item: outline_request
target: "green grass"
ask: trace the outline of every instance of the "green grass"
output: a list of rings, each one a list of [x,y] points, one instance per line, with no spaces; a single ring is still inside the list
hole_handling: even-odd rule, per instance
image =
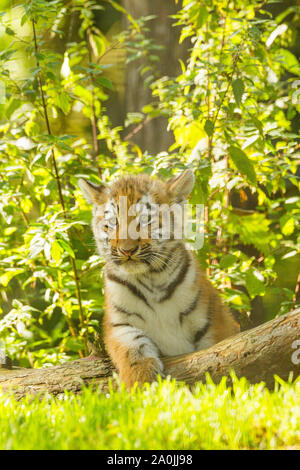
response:
[[[233,389],[226,388],[225,381],[216,386],[210,381],[207,385],[197,384],[191,393],[185,385],[167,381],[157,384],[147,385],[141,390],[136,390],[130,394],[123,388],[105,395],[86,389],[79,397],[68,393],[61,398],[25,399],[19,402],[7,395],[0,395],[0,449],[155,449],[273,449],[300,448],[300,424],[299,388],[300,382],[276,384],[276,391],[269,391],[261,384],[250,386],[245,379],[234,379]]]

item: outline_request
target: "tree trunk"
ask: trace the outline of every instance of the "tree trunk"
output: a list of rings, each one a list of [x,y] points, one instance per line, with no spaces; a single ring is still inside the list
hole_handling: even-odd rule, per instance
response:
[[[169,16],[176,14],[181,7],[181,2],[154,0],[123,0],[123,4],[127,12],[131,14],[134,18],[139,18],[143,16],[155,15],[155,18],[150,21],[147,25],[150,29],[149,37],[157,44],[163,45],[163,49],[154,53],[160,58],[156,66],[159,76],[177,76],[181,71],[179,59],[186,60],[188,55],[188,44],[179,44],[180,28],[171,25],[176,21]],[[147,151],[151,154],[155,154],[163,151],[167,151],[174,140],[171,132],[167,131],[168,122],[166,118],[160,117],[149,121],[135,134],[129,139],[138,145],[143,151]],[[144,87],[144,80],[147,75],[141,77],[139,69],[140,65],[144,66],[148,64],[142,59],[139,61],[133,61],[126,66],[126,77],[125,108],[126,112],[142,112],[142,108],[146,105],[154,101],[150,87]],[[140,128],[135,125],[134,128]]]
[[[215,383],[219,382],[223,376],[227,376],[230,384],[230,371],[233,370],[238,377],[245,377],[252,383],[264,381],[268,387],[272,387],[274,383],[274,373],[286,381],[292,372],[295,379],[300,374],[300,308],[290,313],[270,321],[257,327],[229,338],[205,350],[175,357],[163,358],[166,375],[191,385],[198,381],[205,381],[207,371]],[[88,385],[92,383],[104,392],[108,390],[108,380],[114,370],[110,361],[106,356],[95,360],[87,360],[83,359],[48,368],[36,369],[13,368],[12,370],[0,369],[0,386],[3,392],[12,391],[18,399],[28,394],[34,395],[47,392],[56,395],[62,394],[65,390],[79,393],[83,385]]]

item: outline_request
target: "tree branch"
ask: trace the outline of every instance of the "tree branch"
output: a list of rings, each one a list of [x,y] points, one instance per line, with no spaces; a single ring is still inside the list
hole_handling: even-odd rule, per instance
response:
[[[300,335],[300,308],[285,315],[229,338],[205,350],[175,357],[163,358],[165,373],[173,378],[191,385],[198,381],[205,381],[207,371],[215,383],[219,382],[223,376],[227,376],[230,384],[230,371],[234,370],[238,377],[245,377],[252,383],[264,381],[268,387],[272,387],[274,383],[274,373],[284,380],[288,380],[292,372],[294,379],[300,372],[300,352],[296,350]],[[56,395],[62,394],[65,390],[79,393],[84,385],[94,384],[104,392],[108,390],[108,380],[114,369],[108,357],[96,359],[82,359],[43,369],[27,369],[14,367],[10,370],[0,369],[0,386],[3,392],[12,391],[16,397],[20,398],[28,394],[33,395],[49,393]]]

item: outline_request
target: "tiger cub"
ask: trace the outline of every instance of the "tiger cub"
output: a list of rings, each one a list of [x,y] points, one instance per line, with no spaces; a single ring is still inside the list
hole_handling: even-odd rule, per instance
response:
[[[166,182],[144,175],[122,177],[108,186],[96,186],[86,180],[80,179],[79,184],[88,202],[93,204],[93,218],[92,227],[98,250],[105,260],[105,294],[104,339],[107,350],[119,372],[120,378],[130,389],[135,382],[141,383],[154,381],[158,374],[163,375],[162,356],[172,356],[191,352],[208,347],[237,332],[237,327],[229,311],[222,303],[216,290],[205,277],[193,253],[187,250],[183,239],[174,236],[172,223],[167,236],[163,236],[162,213],[174,204],[182,206],[193,189],[194,181],[193,172],[188,169],[177,177]]]

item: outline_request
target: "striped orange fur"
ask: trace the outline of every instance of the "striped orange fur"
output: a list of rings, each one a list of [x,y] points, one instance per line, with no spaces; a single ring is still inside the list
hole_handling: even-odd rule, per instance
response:
[[[106,302],[104,324],[104,337],[107,350],[119,372],[120,378],[130,388],[136,382],[141,383],[154,381],[158,374],[163,374],[162,356],[172,356],[191,352],[208,347],[237,332],[238,328],[229,311],[222,303],[218,292],[205,277],[193,253],[187,250],[183,239],[175,239],[172,229],[169,238],[156,238],[150,230],[151,223],[157,224],[157,233],[163,235],[162,212],[158,213],[155,208],[157,204],[163,204],[164,211],[173,204],[183,205],[194,184],[194,176],[191,170],[186,170],[181,175],[166,182],[143,175],[122,177],[108,186],[97,187],[84,180],[80,180],[79,184],[87,200],[93,204],[93,230],[98,249],[105,260],[105,296]],[[136,237],[131,236],[127,230],[126,236],[122,235],[121,197],[126,196],[126,204],[122,209],[126,216],[126,231],[132,222],[139,229],[143,228],[142,234]],[[134,204],[139,209],[133,213],[129,210]]]

